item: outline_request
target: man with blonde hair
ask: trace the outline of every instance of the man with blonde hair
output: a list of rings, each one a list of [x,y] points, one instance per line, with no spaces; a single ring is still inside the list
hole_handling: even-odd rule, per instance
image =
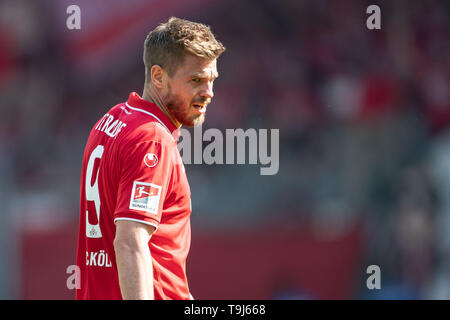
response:
[[[191,194],[181,157],[177,148],[178,129],[182,126],[198,126],[204,122],[206,110],[213,97],[213,82],[218,77],[217,60],[226,49],[214,36],[207,25],[171,17],[167,22],[160,25],[148,34],[144,44],[145,81],[142,98],[135,91],[130,94],[128,100],[113,107],[95,124],[88,138],[83,158],[80,194],[80,220],[77,259],[77,264],[81,270],[81,286],[76,292],[76,299],[191,299],[186,273],[186,261],[190,245]]]

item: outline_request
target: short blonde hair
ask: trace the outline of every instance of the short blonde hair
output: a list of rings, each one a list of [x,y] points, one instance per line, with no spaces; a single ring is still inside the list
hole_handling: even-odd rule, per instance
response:
[[[217,59],[226,49],[215,37],[211,31],[209,26],[199,23],[193,22],[187,20],[171,17],[167,22],[161,24],[148,34],[144,43],[144,50],[143,59],[146,70],[146,82],[148,77],[148,72],[153,65],[160,65],[170,76],[174,75],[178,67],[183,61],[186,54],[191,54],[204,59]]]

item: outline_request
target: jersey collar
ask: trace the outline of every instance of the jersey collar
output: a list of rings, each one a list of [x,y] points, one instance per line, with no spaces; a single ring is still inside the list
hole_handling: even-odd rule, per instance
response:
[[[173,123],[169,118],[157,105],[152,102],[143,99],[135,92],[131,92],[127,101],[128,106],[135,109],[139,109],[144,111],[148,114],[153,117],[164,126],[165,126],[176,140],[179,136],[179,130]]]

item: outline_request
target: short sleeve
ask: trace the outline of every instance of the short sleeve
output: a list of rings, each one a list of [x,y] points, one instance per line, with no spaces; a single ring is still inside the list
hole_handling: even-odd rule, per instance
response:
[[[116,207],[114,214],[114,222],[121,220],[131,220],[149,224],[157,228],[161,219],[163,204],[167,191],[170,178],[171,166],[170,155],[167,148],[164,148],[160,142],[154,141],[144,141],[129,147],[125,148],[121,158],[121,173],[119,183]]]

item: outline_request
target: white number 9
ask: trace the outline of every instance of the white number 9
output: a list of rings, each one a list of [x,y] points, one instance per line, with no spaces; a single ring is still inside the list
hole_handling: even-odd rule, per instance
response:
[[[97,217],[97,224],[93,225],[89,223],[89,206],[87,207],[86,214],[86,237],[91,238],[101,238],[102,236],[99,223],[100,221],[100,200],[98,188],[98,180],[99,166],[97,166],[96,172],[93,172],[95,160],[97,159],[101,159],[104,149],[103,145],[98,145],[92,152],[88,162],[86,173],[86,181],[85,185],[86,201],[93,201],[95,205],[95,213]],[[95,181],[93,185],[91,185],[92,178],[95,173]]]

